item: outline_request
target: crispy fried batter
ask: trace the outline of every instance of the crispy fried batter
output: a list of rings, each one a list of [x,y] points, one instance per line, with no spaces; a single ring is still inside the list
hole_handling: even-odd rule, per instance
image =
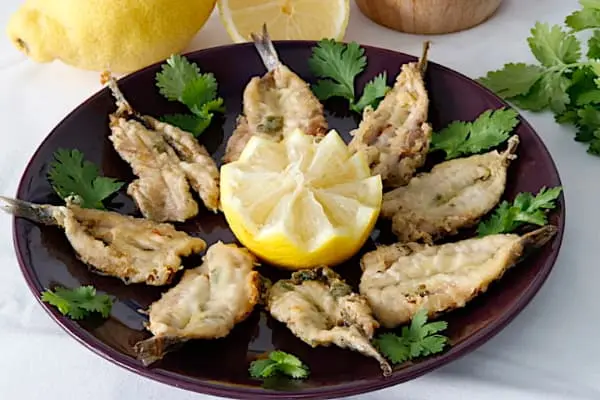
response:
[[[237,127],[228,141],[224,161],[229,162],[237,160],[248,142],[253,135],[259,135],[279,142],[286,134],[298,128],[308,135],[323,136],[327,129],[327,123],[323,114],[323,106],[312,92],[308,84],[286,66],[281,63],[264,24],[262,36],[253,34],[254,44],[268,71],[263,77],[253,77],[245,88],[243,99],[243,114],[238,118]]]
[[[485,215],[497,205],[505,189],[508,165],[516,158],[515,153],[519,142],[518,135],[510,138],[507,150],[501,153],[495,150],[484,154],[451,160],[437,165],[430,172],[414,177],[407,185],[385,193],[381,214],[385,218],[392,219],[392,230],[397,236],[400,242],[424,241],[430,243],[445,236],[454,235],[460,229],[474,226]]]
[[[416,170],[424,164],[429,150],[432,128],[427,122],[428,114],[429,100],[423,77],[427,58],[428,44],[426,42],[421,62],[404,64],[401,69],[401,73],[397,77],[394,86],[387,94],[375,110],[369,107],[365,109],[362,120],[358,128],[350,133],[354,137],[348,146],[353,151],[363,150],[366,154],[370,164],[372,175],[380,174],[385,188],[392,188],[404,185],[412,178]]]
[[[169,284],[176,272],[182,268],[181,257],[201,252],[207,247],[203,239],[191,237],[184,232],[176,231],[172,225],[123,215],[114,212],[83,208],[70,204],[66,206],[39,205],[2,197],[5,211],[43,224],[60,226],[64,229],[66,236],[80,260],[93,268],[94,272],[119,278],[126,283],[145,283],[149,285],[158,286]]]
[[[314,270],[306,270],[295,272],[290,280],[281,280],[275,283],[269,291],[267,302],[267,308],[273,317],[283,323],[299,338],[312,347],[335,345],[357,351],[366,356],[375,358],[379,362],[385,376],[391,374],[391,367],[372,345],[370,341],[379,325],[375,320],[365,298],[353,292],[351,288],[334,272],[327,268],[319,268]]]
[[[435,246],[414,243],[383,246],[363,256],[361,262],[363,273],[360,284],[360,293],[366,297],[378,320],[385,328],[392,328],[409,322],[416,312],[424,308],[430,317],[463,306],[477,295],[485,291],[492,282],[502,277],[506,270],[517,263],[527,249],[542,247],[558,232],[555,226],[546,226],[523,236],[512,234],[498,234]]]
[[[198,214],[198,205],[192,196],[190,188],[197,192],[205,206],[216,213],[219,206],[219,171],[216,164],[203,146],[198,143],[192,134],[148,116],[141,116],[133,110],[120,91],[113,77],[109,79],[109,86],[117,100],[118,111],[110,115],[110,126],[112,133],[109,137],[121,158],[128,162],[137,178],[128,187],[128,193],[135,201],[144,216],[155,221],[175,221],[182,222]]]
[[[192,339],[212,339],[227,336],[236,324],[246,319],[251,313],[260,298],[260,276],[254,269],[257,260],[249,251],[232,244],[218,242],[209,248],[200,267],[186,271],[178,284],[162,295],[160,299],[150,306],[148,328],[154,336],[135,345],[140,361],[147,365],[159,360],[168,352],[173,350],[180,344]]]

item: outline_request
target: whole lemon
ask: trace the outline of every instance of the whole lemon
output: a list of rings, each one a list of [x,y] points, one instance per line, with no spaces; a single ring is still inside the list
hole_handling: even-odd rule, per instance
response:
[[[215,6],[217,0],[27,0],[11,18],[7,28],[8,35],[17,48],[37,62],[49,62],[57,59],[78,68],[98,71],[107,69],[119,73],[130,72],[164,59],[171,55],[182,51],[206,22]]]

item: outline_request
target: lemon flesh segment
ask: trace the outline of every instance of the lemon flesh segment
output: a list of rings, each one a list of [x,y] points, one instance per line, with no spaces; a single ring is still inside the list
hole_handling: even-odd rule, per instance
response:
[[[334,266],[348,259],[358,252],[368,238],[379,215],[382,201],[382,185],[380,176],[371,176],[365,156],[360,152],[352,155],[336,131],[330,131],[320,142],[298,130],[287,135],[282,142],[278,143],[256,136],[252,137],[237,161],[221,166],[221,201],[223,211],[231,229],[240,242],[262,259],[277,266],[292,269],[311,268],[320,265]]]
[[[323,38],[343,39],[347,27],[350,11],[349,0],[219,0],[218,5],[220,17],[229,35],[233,41],[239,43],[251,40],[250,34],[254,32],[261,32],[263,24],[267,24],[269,33],[272,40],[319,40]]]

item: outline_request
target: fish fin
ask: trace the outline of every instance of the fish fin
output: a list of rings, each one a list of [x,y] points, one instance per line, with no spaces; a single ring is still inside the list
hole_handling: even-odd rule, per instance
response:
[[[508,163],[509,163],[517,158],[516,152],[520,143],[520,139],[518,135],[514,135],[509,138],[508,142],[508,146],[507,148],[502,155],[507,164]]]
[[[529,232],[522,237],[523,243],[524,248],[539,248],[543,246],[553,238],[557,234],[558,230],[557,226],[551,225],[547,225],[533,231]]]
[[[277,68],[281,63],[272,42],[265,23],[263,26],[262,35],[254,33],[251,34],[255,47],[259,54],[264,64],[268,71],[271,71]]]
[[[156,336],[139,342],[135,344],[134,349],[137,355],[138,360],[141,361],[144,366],[148,366],[160,360],[168,353],[176,350],[182,346],[187,340],[182,338],[166,336]]]
[[[7,198],[9,197],[0,196],[0,208],[4,211],[17,217],[23,218],[46,225],[59,225],[53,213],[55,206],[47,205],[40,205],[17,199]]]
[[[110,72],[104,71],[102,74],[102,82],[107,85],[113,96],[115,98],[117,107],[116,116],[131,115],[137,115],[121,91],[115,78]]]

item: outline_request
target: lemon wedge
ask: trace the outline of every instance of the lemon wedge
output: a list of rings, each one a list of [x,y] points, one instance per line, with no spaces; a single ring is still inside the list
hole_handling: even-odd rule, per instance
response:
[[[382,182],[380,176],[371,176],[365,155],[361,152],[351,154],[346,145],[336,131],[332,130],[319,142],[313,137],[296,130],[287,135],[280,143],[256,136],[251,138],[238,160],[221,167],[221,206],[229,226],[239,241],[251,251],[266,262],[284,268],[295,270],[315,267],[321,265],[334,266],[345,261],[357,253],[368,238],[378,218],[382,202]]]
[[[220,17],[229,35],[234,42],[239,43],[252,40],[249,35],[253,32],[260,32],[264,23],[267,24],[269,33],[272,40],[319,40],[323,38],[330,38],[341,41],[345,34],[350,13],[349,0],[218,0],[218,6]]]

